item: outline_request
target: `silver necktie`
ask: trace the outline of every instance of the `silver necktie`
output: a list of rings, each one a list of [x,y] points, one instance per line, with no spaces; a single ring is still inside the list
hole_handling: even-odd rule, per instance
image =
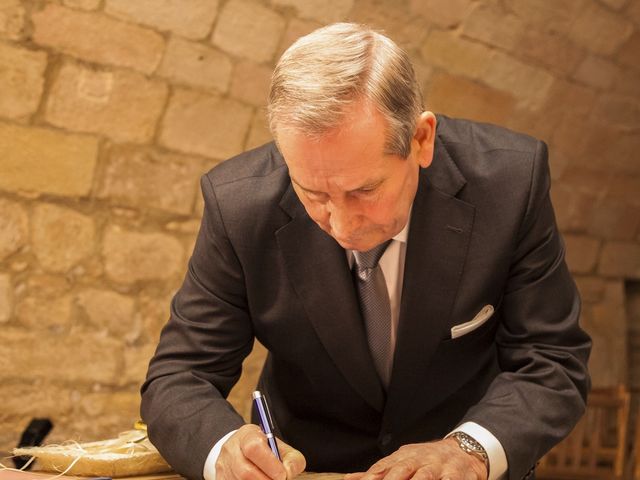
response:
[[[383,272],[378,263],[385,250],[391,241],[390,240],[366,252],[354,251],[355,263],[355,280],[359,298],[361,311],[365,323],[368,343],[374,362],[377,371],[385,388],[388,386],[391,373],[391,358],[390,331],[391,313],[389,297]]]

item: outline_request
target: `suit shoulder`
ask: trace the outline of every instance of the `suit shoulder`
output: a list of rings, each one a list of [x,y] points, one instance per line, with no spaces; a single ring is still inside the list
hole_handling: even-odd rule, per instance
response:
[[[225,224],[229,238],[237,239],[250,238],[252,234],[264,229],[270,232],[282,224],[283,213],[279,206],[280,201],[290,185],[287,167],[282,157],[273,143],[270,143],[243,153],[221,163],[202,176],[201,184],[205,207],[205,211],[214,211],[221,222]]]
[[[275,174],[286,172],[286,165],[274,142],[271,142],[242,153],[220,163],[207,172],[205,176],[214,188],[226,184],[247,181],[264,177],[269,177]]]
[[[507,128],[491,124],[462,119],[453,119],[439,114],[437,131],[439,139],[446,147],[471,149],[479,153],[487,153],[502,150],[525,153],[534,152],[538,147],[540,141],[533,137],[523,133],[516,132]]]

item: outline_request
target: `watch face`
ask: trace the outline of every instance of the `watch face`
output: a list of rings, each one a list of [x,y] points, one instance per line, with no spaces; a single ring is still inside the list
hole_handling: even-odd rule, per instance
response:
[[[470,436],[463,432],[457,432],[452,435],[456,440],[460,448],[465,452],[469,454],[474,455],[478,457],[488,466],[488,456],[485,450],[482,445]]]

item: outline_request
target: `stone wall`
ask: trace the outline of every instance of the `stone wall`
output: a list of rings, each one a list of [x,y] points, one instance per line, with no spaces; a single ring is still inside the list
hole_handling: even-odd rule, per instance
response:
[[[640,96],[640,0],[0,0],[0,450],[13,446],[31,416],[49,416],[56,424],[49,441],[100,439],[129,428],[138,417],[138,389],[168,311],[169,300],[182,279],[202,211],[197,177],[222,159],[269,140],[263,112],[270,72],[278,55],[297,37],[330,22],[346,19],[382,28],[412,55],[430,110],[498,123],[535,135],[550,143],[554,203],[568,249],[568,259],[585,299],[583,323],[596,339],[592,361],[595,384],[606,385],[626,380],[624,280],[640,278]],[[244,409],[248,382],[233,400]],[[247,369],[255,376],[262,353]]]

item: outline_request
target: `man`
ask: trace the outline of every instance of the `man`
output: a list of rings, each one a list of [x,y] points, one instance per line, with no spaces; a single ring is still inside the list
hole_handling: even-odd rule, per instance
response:
[[[586,364],[591,342],[578,325],[579,297],[564,261],[564,251],[550,204],[546,146],[542,142],[493,126],[439,117],[423,109],[420,92],[407,55],[387,38],[357,24],[335,24],[300,39],[282,56],[274,72],[269,102],[270,125],[276,141],[223,163],[201,178],[205,207],[202,224],[183,286],[176,295],[142,391],[142,410],[152,441],[177,471],[188,477],[211,479],[285,479],[307,470],[353,472],[352,479],[528,479],[537,460],[570,431],[584,410],[589,381]],[[256,337],[270,350],[258,386],[269,397],[279,436],[283,463],[276,459],[257,425],[246,425],[225,399],[240,374],[242,362]],[[365,258],[374,250],[382,258],[364,266]]]

